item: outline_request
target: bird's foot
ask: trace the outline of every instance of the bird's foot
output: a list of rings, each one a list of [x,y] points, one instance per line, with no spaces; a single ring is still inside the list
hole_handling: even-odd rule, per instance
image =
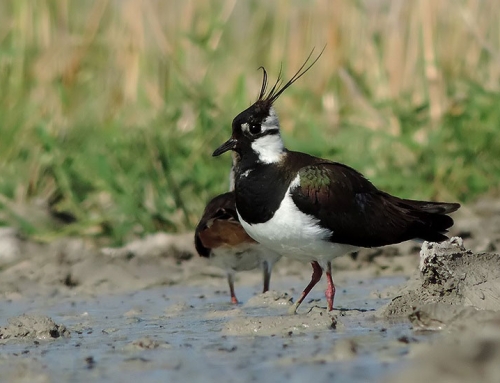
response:
[[[297,310],[300,304],[299,300],[289,307],[288,312],[289,315],[293,315],[297,314]]]

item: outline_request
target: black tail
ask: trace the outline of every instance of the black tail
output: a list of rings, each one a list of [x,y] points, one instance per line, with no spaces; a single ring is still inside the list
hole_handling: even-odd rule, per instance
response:
[[[409,200],[401,200],[400,202],[409,212],[415,219],[410,230],[416,238],[432,242],[441,242],[449,238],[445,234],[454,223],[453,219],[447,215],[459,209],[461,204],[455,203],[433,202]]]
[[[433,202],[412,200],[404,199],[403,202],[408,205],[413,207],[414,209],[433,214],[449,214],[454,212],[460,208],[460,203]]]

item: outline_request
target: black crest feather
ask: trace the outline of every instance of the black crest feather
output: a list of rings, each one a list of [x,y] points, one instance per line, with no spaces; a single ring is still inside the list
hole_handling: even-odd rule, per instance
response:
[[[326,45],[314,60],[308,65],[307,65],[312,56],[314,52],[314,47],[302,65],[289,81],[283,85],[283,67],[281,66],[277,79],[271,89],[267,93],[268,83],[268,77],[266,69],[263,66],[259,67],[263,72],[263,77],[261,89],[259,95],[257,102],[261,102],[265,104],[269,107],[276,101],[280,95],[296,81],[304,75],[319,59],[324,51],[326,47]]]

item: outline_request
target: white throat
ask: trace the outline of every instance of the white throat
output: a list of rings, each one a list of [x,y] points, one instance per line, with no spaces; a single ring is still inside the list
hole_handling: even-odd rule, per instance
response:
[[[276,163],[279,162],[284,154],[284,145],[279,132],[267,135],[259,138],[254,141],[251,145],[254,152],[258,154],[259,161],[266,164]]]

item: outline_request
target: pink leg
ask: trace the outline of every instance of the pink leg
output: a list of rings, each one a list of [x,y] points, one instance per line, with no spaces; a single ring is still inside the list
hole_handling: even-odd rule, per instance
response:
[[[327,289],[325,290],[325,294],[327,301],[327,307],[328,311],[332,311],[333,310],[333,306],[336,289],[333,280],[331,273],[331,264],[329,261],[327,264],[326,277],[327,275]]]
[[[234,287],[233,273],[228,273],[227,276],[229,286],[230,290],[231,299],[231,303],[236,304],[240,303],[239,302],[236,297]]]
[[[294,305],[290,308],[289,313],[291,314],[295,314],[298,308],[308,294],[314,286],[318,283],[321,278],[323,271],[321,267],[318,263],[318,262],[315,261],[311,263],[311,264],[313,268],[313,272],[310,283],[307,286],[302,293],[300,297]]]

